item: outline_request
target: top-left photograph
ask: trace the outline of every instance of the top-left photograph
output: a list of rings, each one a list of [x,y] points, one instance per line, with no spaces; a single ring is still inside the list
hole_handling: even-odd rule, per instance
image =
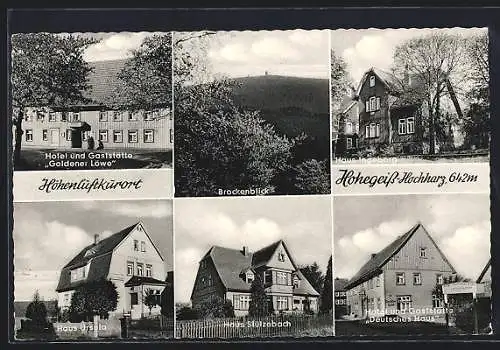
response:
[[[67,170],[172,168],[173,132],[172,81],[172,35],[168,32],[121,32],[115,33],[28,33],[12,34],[10,45],[11,52],[10,95],[12,119],[12,149],[14,169],[19,171],[32,170]]]

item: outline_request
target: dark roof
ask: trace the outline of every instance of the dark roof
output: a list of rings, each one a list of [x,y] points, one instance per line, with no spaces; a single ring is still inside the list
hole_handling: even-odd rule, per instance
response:
[[[28,305],[33,301],[14,301],[14,312],[16,317],[22,317],[22,318],[26,317],[26,312]],[[42,301],[40,302],[44,303],[48,314],[52,313],[52,312],[56,311],[57,301],[55,300]]]
[[[334,281],[334,291],[342,291],[346,288],[345,287],[349,281],[348,279],[344,278],[335,278]]]
[[[245,255],[242,250],[233,249],[217,246],[212,246],[203,259],[210,257],[213,263],[222,283],[226,289],[237,291],[250,291],[251,283],[247,283],[241,276],[242,272],[251,269],[255,269],[262,266],[265,266],[272,257],[279,245],[282,244],[290,257],[290,254],[285,244],[281,239],[255,252],[249,252]],[[300,287],[294,290],[294,294],[309,295],[320,295],[301,273],[297,268],[297,275],[301,280]]]
[[[389,72],[376,68],[372,67],[371,69],[386,85],[390,90],[394,92],[398,92],[402,90],[402,85],[400,80],[393,74]]]
[[[88,76],[88,82],[90,89],[84,92],[84,96],[92,100],[91,104],[104,105],[111,103],[109,102],[117,103],[121,102],[116,100],[117,96],[115,92],[120,90],[124,86],[122,81],[118,77],[119,73],[124,67],[128,60],[125,59],[121,60],[114,60],[94,62],[90,62],[88,63],[92,70]]]
[[[144,284],[163,285],[167,285],[167,281],[162,281],[151,277],[139,276],[132,276],[125,284],[126,287],[137,286]]]
[[[481,273],[476,281],[476,283],[482,283],[482,281],[484,278],[487,272],[491,265],[491,258],[490,258],[487,263],[486,265],[483,269]]]
[[[430,236],[421,223],[418,223],[407,232],[397,238],[391,243],[379,252],[373,255],[349,281],[345,287],[346,289],[350,289],[362,283],[379,274],[382,268],[408,241],[418,229],[422,228],[436,246],[443,257],[450,267],[452,266],[447,260]]]
[[[60,292],[73,289],[82,283],[107,277],[111,260],[112,254],[111,254],[115,247],[119,245],[123,240],[139,223],[136,223],[98,242],[97,245],[93,244],[86,247],[79,253],[67,264],[63,268],[61,272],[58,285],[55,291]],[[71,283],[71,270],[75,268],[87,265],[90,260],[89,272],[86,279],[78,282]],[[92,254],[85,256],[85,253],[91,248],[96,249]]]

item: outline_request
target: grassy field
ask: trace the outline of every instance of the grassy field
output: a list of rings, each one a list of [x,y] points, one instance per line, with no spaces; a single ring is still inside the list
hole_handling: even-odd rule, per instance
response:
[[[118,150],[120,149],[92,151],[86,150],[36,149],[24,148],[21,152],[21,159],[19,163],[15,165],[15,170],[87,170],[94,169],[98,170],[109,169],[132,169],[155,168],[172,168],[172,150]],[[102,153],[103,157],[107,154],[117,154],[123,152],[130,156],[124,157],[120,159],[116,157],[112,159],[106,159],[95,156]],[[78,162],[78,165],[69,165],[58,163],[61,161],[67,161]],[[48,159],[46,155],[50,153],[57,156],[57,159]],[[93,157],[89,157],[89,153],[93,153]]]

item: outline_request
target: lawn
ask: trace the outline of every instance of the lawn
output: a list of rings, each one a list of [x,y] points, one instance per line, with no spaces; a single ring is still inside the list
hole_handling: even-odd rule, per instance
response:
[[[335,325],[335,336],[387,336],[410,335],[454,335],[460,333],[454,328],[442,324],[427,322],[407,322],[385,323],[367,323],[364,321],[358,320],[354,321],[342,320],[336,320]]]
[[[78,149],[74,150],[48,149],[34,149],[26,148],[21,150],[21,159],[19,163],[15,165],[15,170],[87,170],[94,169],[98,170],[109,169],[132,169],[155,168],[172,168],[172,150],[148,150],[144,149],[136,150],[122,150],[118,149],[96,150],[91,151]],[[51,158],[47,157],[50,153]],[[67,164],[70,162],[74,164]]]

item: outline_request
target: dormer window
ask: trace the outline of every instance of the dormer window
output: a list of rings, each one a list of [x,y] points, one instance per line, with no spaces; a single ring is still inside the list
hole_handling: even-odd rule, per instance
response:
[[[85,266],[81,267],[71,270],[70,274],[71,282],[73,282],[85,279],[86,277],[86,275]]]
[[[374,87],[375,85],[375,76],[371,75],[373,76],[370,76],[369,81],[369,85],[370,87]]]
[[[252,283],[254,280],[254,276],[253,272],[249,271],[247,271],[245,275],[246,281],[248,283]]]
[[[89,249],[85,252],[84,257],[87,257],[96,253],[96,249],[95,248],[91,248]]]

